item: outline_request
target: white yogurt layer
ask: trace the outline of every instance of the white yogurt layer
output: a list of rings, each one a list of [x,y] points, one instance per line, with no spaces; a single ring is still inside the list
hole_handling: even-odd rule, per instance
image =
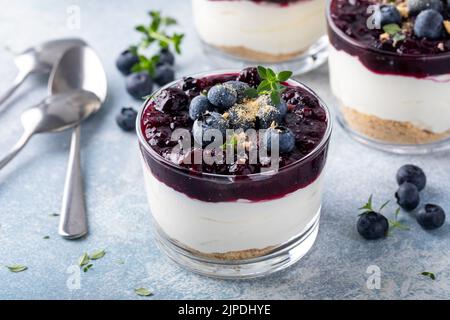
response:
[[[270,3],[257,3],[250,1],[223,1],[193,0],[193,8],[194,22],[199,35],[206,43],[217,46],[242,47],[263,53],[275,55],[295,53],[305,50],[315,43],[325,32],[325,0],[305,0],[292,3],[286,6]]]
[[[322,192],[322,176],[308,186],[277,200],[257,202],[233,202],[211,203],[193,199],[169,187],[155,178],[144,163],[144,173],[146,188],[151,210],[154,219],[161,229],[171,238],[188,247],[204,253],[223,253],[253,249],[263,249],[282,244],[298,236],[315,222],[315,217],[320,213]]]
[[[430,131],[434,133],[443,133],[450,130],[450,74],[430,77],[421,79],[407,76],[387,75],[374,73],[362,64],[357,57],[352,56],[344,51],[339,51],[330,45],[329,66],[332,91],[344,106],[350,107],[362,113],[375,116],[381,119],[408,122],[421,129]]]

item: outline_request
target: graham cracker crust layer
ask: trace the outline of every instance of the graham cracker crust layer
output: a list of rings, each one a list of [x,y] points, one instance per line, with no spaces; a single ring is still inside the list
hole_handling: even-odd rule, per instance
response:
[[[277,55],[262,52],[251,49],[241,46],[216,46],[221,50],[231,55],[240,57],[245,59],[273,63],[281,62],[291,60],[302,54],[305,51],[300,51],[284,54],[275,54]]]
[[[206,253],[191,249],[189,250],[199,256],[206,258],[220,260],[226,260],[230,261],[243,260],[260,257],[266,255],[276,248],[272,246],[262,249],[251,249],[239,251],[232,251],[224,253]]]
[[[420,128],[408,122],[395,121],[382,119],[375,116],[362,113],[350,107],[342,107],[342,112],[345,119],[349,126],[354,130],[362,134],[375,139],[391,143],[406,144],[421,144],[439,141],[450,136],[450,130],[443,133],[434,133]]]

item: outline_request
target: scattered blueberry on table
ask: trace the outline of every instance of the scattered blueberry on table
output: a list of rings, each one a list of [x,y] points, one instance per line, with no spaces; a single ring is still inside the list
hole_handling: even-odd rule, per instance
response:
[[[436,229],[442,227],[445,222],[446,216],[445,212],[440,206],[431,204],[427,204],[417,215],[417,221],[424,229],[431,230]]]
[[[122,108],[120,112],[116,117],[116,121],[119,127],[123,130],[129,132],[129,131],[133,131],[135,130],[137,114],[136,110],[132,108]]]

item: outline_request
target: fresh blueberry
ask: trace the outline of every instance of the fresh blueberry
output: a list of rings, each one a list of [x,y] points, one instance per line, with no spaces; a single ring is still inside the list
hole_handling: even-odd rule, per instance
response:
[[[118,125],[122,130],[127,131],[131,131],[135,130],[136,121],[137,115],[138,113],[132,108],[122,108],[120,112],[116,117],[116,121]]]
[[[168,64],[172,66],[174,65],[175,61],[175,57],[169,49],[165,48],[163,50],[162,48],[159,54],[159,59],[158,64],[162,65],[164,64]]]
[[[444,224],[446,217],[444,210],[440,206],[431,204],[427,204],[417,215],[417,222],[425,229],[430,230],[440,228]]]
[[[192,120],[196,120],[207,111],[212,111],[213,107],[206,96],[202,95],[201,95],[194,97],[191,101],[189,108],[189,113],[190,117]]]
[[[131,74],[131,70],[134,65],[139,62],[139,58],[129,50],[124,50],[119,56],[116,61],[116,66],[121,73],[125,75]]]
[[[263,106],[259,109],[257,114],[258,124],[259,129],[266,129],[270,127],[274,124],[276,125],[280,124],[281,120],[282,120],[282,116],[280,112],[276,107],[268,105],[264,105],[266,106]]]
[[[279,135],[279,149],[280,153],[288,153],[292,151],[295,147],[295,137],[291,130],[285,127],[279,126],[274,128],[269,128],[266,132],[264,136],[263,143],[264,147],[269,151],[271,151],[271,142],[272,136]]]
[[[399,185],[403,184],[404,182],[408,182],[414,184],[417,188],[420,191],[424,189],[426,185],[426,180],[427,182],[426,176],[423,170],[419,167],[414,165],[408,164],[403,166],[398,170],[396,178]]]
[[[444,20],[441,14],[437,11],[433,9],[428,9],[421,12],[417,17],[415,21],[414,28],[415,35],[418,37],[432,39],[430,40],[435,40],[441,38],[444,30],[443,23]]]
[[[261,83],[261,79],[258,72],[257,68],[253,67],[248,67],[250,68],[243,69],[239,74],[236,81],[240,81],[246,83],[250,86],[254,88],[255,88]]]
[[[171,66],[167,64],[164,64],[162,65],[157,66],[156,71],[156,75],[154,80],[159,86],[163,86],[175,80],[175,73],[172,66]]]
[[[207,96],[210,102],[215,106],[222,111],[227,110],[235,104],[237,100],[237,93],[234,89],[229,86],[226,86],[222,84],[219,84],[212,87],[208,92]]]
[[[417,208],[420,202],[420,197],[419,192],[417,188],[414,184],[408,182],[404,182],[399,188],[395,195],[398,203],[402,208],[408,211],[411,211]]]
[[[198,144],[204,146],[208,145],[212,141],[208,141],[204,137],[208,130],[216,129],[220,131],[223,137],[225,136],[226,132],[226,122],[222,115],[216,112],[208,112],[204,114],[194,122],[192,130],[194,139]]]
[[[225,86],[229,86],[235,90],[237,94],[237,103],[242,103],[246,96],[245,94],[245,91],[249,89],[251,87],[249,85],[243,82],[239,81],[229,81],[224,84]]]
[[[432,9],[438,11],[438,12],[442,12],[443,8],[442,0],[408,0],[407,3],[409,14],[411,16],[415,16],[422,12],[423,11],[428,9]]]
[[[402,18],[400,13],[397,8],[393,5],[383,5],[378,8],[380,9],[375,11],[374,19],[375,19],[376,24],[381,26],[382,27],[388,24],[395,24],[400,25],[402,21]]]
[[[389,228],[389,223],[387,218],[381,214],[376,212],[371,211],[362,214],[358,220],[357,225],[357,230],[359,234],[363,237],[368,240],[374,240],[382,238],[386,236],[388,232]]]
[[[228,128],[235,129],[243,129],[244,131],[255,127],[255,124],[254,119],[249,118],[242,115],[245,115],[245,107],[243,107],[239,105],[238,105],[231,108],[227,111],[228,115],[227,116]]]
[[[145,96],[150,95],[153,91],[153,81],[151,77],[147,72],[143,71],[144,72],[135,73],[128,75],[126,79],[126,89],[128,93],[136,99],[140,99]]]
[[[271,102],[271,106],[272,104],[279,112],[282,118],[284,118],[286,115],[288,111],[288,107],[286,103],[282,100],[277,104],[275,104]]]
[[[181,111],[187,108],[189,104],[189,99],[183,90],[175,87],[171,87],[161,91],[155,98],[155,108],[160,111],[164,112],[168,112]]]

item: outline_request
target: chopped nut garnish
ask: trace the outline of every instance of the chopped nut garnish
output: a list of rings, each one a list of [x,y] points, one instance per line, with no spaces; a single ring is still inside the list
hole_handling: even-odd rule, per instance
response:
[[[400,15],[404,18],[408,18],[409,16],[409,10],[407,4],[407,2],[403,2],[397,5],[397,9],[400,13]]]
[[[386,33],[381,34],[379,39],[380,39],[381,42],[384,42],[389,40],[390,39],[390,35],[386,32]]]
[[[448,34],[450,34],[450,22],[449,20],[445,20],[443,23],[444,23],[444,26]]]
[[[444,43],[440,42],[437,46],[438,49],[442,51],[444,51],[445,50]]]

